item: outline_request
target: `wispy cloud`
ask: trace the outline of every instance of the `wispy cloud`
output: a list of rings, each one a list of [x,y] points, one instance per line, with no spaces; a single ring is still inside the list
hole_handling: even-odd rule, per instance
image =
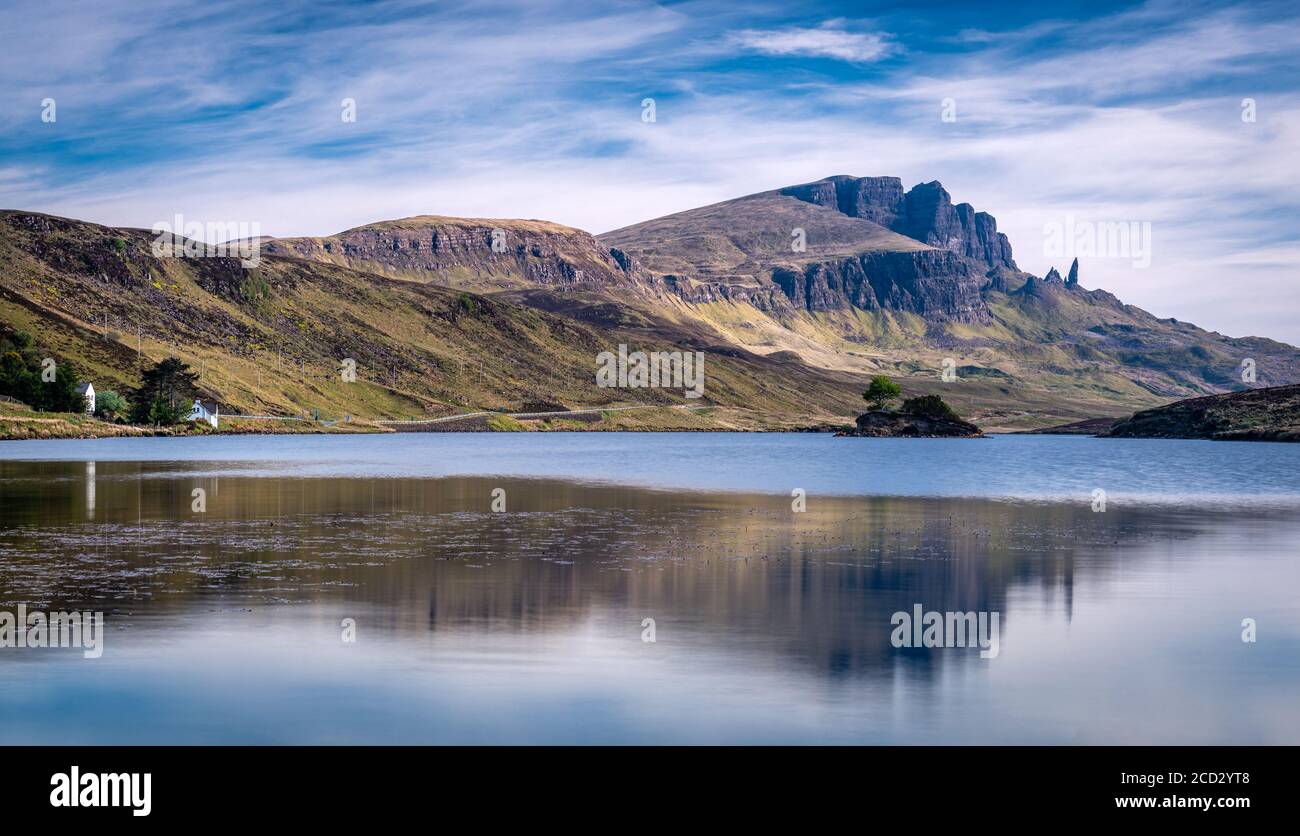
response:
[[[887,36],[882,33],[846,31],[838,22],[827,22],[815,28],[793,26],[775,29],[746,29],[728,34],[727,40],[736,47],[772,56],[793,56],[822,57],[851,62],[870,62],[879,60],[891,52],[892,46]]]
[[[1295,218],[1300,215],[1300,14],[1287,6],[1143,4],[1071,19],[1023,14],[873,11],[871,23],[846,18],[862,10],[824,8],[803,17],[780,4],[745,8],[712,0],[667,7],[631,0],[587,8],[563,0],[449,4],[404,0],[305,7],[238,0],[104,2],[93,26],[77,23],[75,7],[60,0],[14,0],[0,9],[0,28],[9,34],[0,67],[0,204],[143,228],[181,211],[186,217],[257,220],[268,235],[325,234],[383,218],[426,213],[545,218],[599,232],[710,202],[837,173],[902,176],[907,185],[938,178],[957,199],[996,215],[1022,266],[1039,274],[1056,265],[1043,249],[1044,225],[1062,218],[1151,221],[1155,243],[1151,266],[1143,271],[1120,259],[1083,259],[1083,284],[1106,287],[1133,304],[1232,334],[1264,334],[1300,343]],[[42,123],[40,101],[58,101],[58,122]],[[357,100],[357,122],[340,120],[341,99]],[[1256,100],[1257,121],[1242,121],[1242,99]],[[644,98],[656,99],[656,121],[642,121]],[[943,99],[955,100],[956,121],[942,120]]]

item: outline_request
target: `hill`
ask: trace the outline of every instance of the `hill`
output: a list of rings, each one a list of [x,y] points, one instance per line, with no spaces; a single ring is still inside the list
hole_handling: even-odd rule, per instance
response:
[[[52,357],[73,362],[98,390],[134,388],[144,365],[174,354],[200,372],[203,393],[222,404],[223,413],[302,415],[318,409],[323,417],[401,418],[438,416],[487,409],[523,409],[526,404],[557,401],[572,406],[684,403],[682,391],[665,388],[599,388],[594,378],[598,354],[624,344],[649,350],[701,350],[707,355],[705,395],[693,404],[751,411],[753,426],[803,422],[809,414],[840,416],[856,409],[861,385],[851,376],[810,368],[794,357],[768,357],[705,342],[683,344],[632,329],[600,328],[492,295],[484,295],[361,271],[342,264],[268,252],[249,270],[235,257],[178,258],[153,255],[154,234],[146,230],[115,228],[34,213],[0,211],[0,330],[29,332]],[[347,382],[340,371],[344,358],[356,361],[356,382]],[[763,415],[753,414],[754,403],[764,404]]]
[[[1114,425],[1104,436],[1130,438],[1167,438],[1268,441],[1300,441],[1300,385],[1289,385],[1190,399],[1138,413]]]

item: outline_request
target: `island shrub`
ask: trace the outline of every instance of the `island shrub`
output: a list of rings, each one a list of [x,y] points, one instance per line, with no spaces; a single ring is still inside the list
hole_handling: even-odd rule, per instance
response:
[[[931,394],[907,399],[903,402],[901,411],[909,415],[939,419],[956,420],[961,420],[960,416],[939,396]]]

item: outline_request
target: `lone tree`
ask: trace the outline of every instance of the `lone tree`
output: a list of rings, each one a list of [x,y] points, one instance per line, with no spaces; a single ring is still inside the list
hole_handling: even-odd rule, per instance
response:
[[[873,377],[863,397],[874,410],[884,410],[890,402],[900,397],[902,393],[901,386],[884,374]]]
[[[175,357],[168,357],[144,372],[142,376],[142,384],[133,396],[132,420],[137,423],[148,423],[158,425],[177,423],[184,417],[187,408],[197,394],[196,385],[199,375],[193,372],[187,364]]]

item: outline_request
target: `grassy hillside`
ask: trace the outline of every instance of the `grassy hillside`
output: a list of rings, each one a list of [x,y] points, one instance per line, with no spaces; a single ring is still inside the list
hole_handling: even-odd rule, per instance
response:
[[[862,383],[853,376],[813,369],[793,358],[768,358],[704,344],[681,346],[637,329],[601,328],[508,301],[287,256],[264,255],[258,268],[244,269],[235,258],[156,258],[151,252],[152,235],[145,230],[117,229],[30,213],[0,212],[0,326],[27,331],[56,358],[73,360],[97,389],[127,390],[138,384],[140,367],[173,354],[201,373],[201,388],[229,413],[302,415],[318,409],[322,417],[401,418],[520,406],[535,401],[561,402],[569,406],[684,403],[682,392],[665,389],[602,389],[595,385],[596,355],[623,342],[635,349],[699,349],[706,353],[706,386],[701,404],[748,408],[760,403],[765,413],[795,417],[852,415]],[[356,362],[356,382],[344,382],[340,362],[348,357]]]
[[[636,253],[637,258],[653,272],[748,284],[778,265],[805,265],[874,250],[896,251],[932,249],[927,245],[890,231],[870,221],[854,217],[777,192],[769,192],[728,201],[660,218],[599,235],[600,242]],[[803,231],[802,250],[794,249],[794,230]]]
[[[862,410],[861,392],[869,375],[884,373],[900,379],[908,395],[938,393],[986,430],[1033,429],[1098,417],[1119,417],[1181,397],[1243,388],[1241,363],[1253,360],[1258,386],[1300,381],[1300,350],[1263,338],[1229,338],[1122,304],[1109,294],[1007,271],[987,278],[976,299],[988,312],[976,321],[937,319],[908,310],[846,306],[812,310],[765,303],[761,293],[684,295],[690,276],[667,279],[605,243],[648,248],[680,235],[683,245],[662,257],[703,261],[699,275],[727,286],[781,293],[761,272],[787,257],[782,223],[797,221],[815,232],[802,259],[839,259],[865,247],[924,254],[934,249],[865,220],[784,195],[768,193],[664,218],[601,238],[550,223],[425,217],[375,224],[326,238],[271,241],[257,268],[244,269],[236,258],[157,258],[150,252],[153,234],[22,212],[0,212],[0,329],[31,332],[52,356],[73,360],[98,390],[134,388],[142,367],[173,354],[200,371],[203,391],[230,412],[328,418],[428,418],[481,410],[521,411],[528,402],[556,402],[572,407],[685,403],[680,390],[600,388],[595,385],[596,355],[624,343],[634,350],[699,350],[706,355],[706,427],[775,428],[849,421]],[[665,420],[697,428],[701,415],[667,412]],[[356,361],[357,381],[348,383],[339,372],[344,359]],[[495,229],[505,236],[505,247],[493,249]]]

